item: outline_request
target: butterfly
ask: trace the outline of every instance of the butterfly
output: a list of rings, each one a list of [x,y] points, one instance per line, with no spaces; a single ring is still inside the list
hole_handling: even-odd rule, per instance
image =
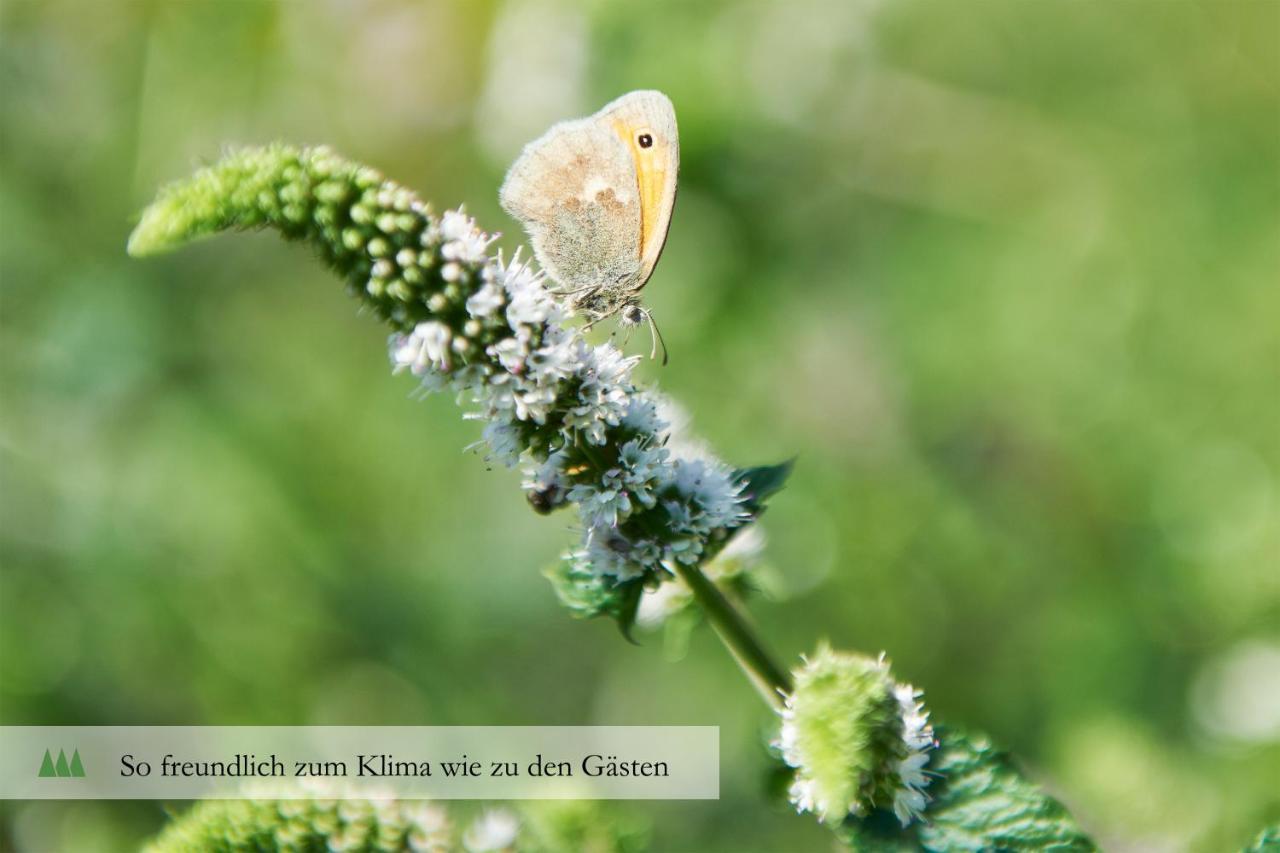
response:
[[[639,293],[649,279],[665,245],[676,196],[679,161],[678,134],[673,104],[664,94],[652,90],[631,92],[611,102],[590,117],[558,123],[525,147],[507,174],[499,194],[500,204],[528,233],[536,259],[573,307],[588,318],[588,326],[617,314],[626,326],[647,320],[655,337],[654,351],[660,338],[649,311],[640,304]]]

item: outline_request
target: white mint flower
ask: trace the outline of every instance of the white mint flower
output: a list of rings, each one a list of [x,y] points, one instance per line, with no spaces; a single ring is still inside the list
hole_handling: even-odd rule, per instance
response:
[[[446,212],[441,219],[440,234],[444,242],[440,249],[441,256],[446,260],[468,265],[478,265],[486,261],[488,248],[494,239],[477,228],[474,220],[460,210]]]
[[[907,684],[896,684],[894,691],[903,722],[902,738],[907,754],[896,765],[900,785],[894,795],[893,807],[896,815],[904,827],[914,818],[921,815],[928,801],[924,790],[930,782],[924,768],[929,759],[928,752],[935,746],[935,737],[922,701],[922,692]]]
[[[586,537],[585,550],[581,553],[585,560],[586,565],[592,573],[611,577],[618,581],[624,581],[640,577],[647,567],[634,561],[632,543],[611,526],[598,526],[589,529]]]
[[[476,228],[472,219],[466,215],[465,210],[461,209],[446,211],[440,219],[439,226],[440,239],[448,242],[463,240],[470,236]]]
[[[398,368],[409,367],[417,376],[425,373],[428,368],[447,371],[450,364],[450,345],[452,333],[446,325],[437,321],[427,321],[417,325],[410,335],[397,337],[393,343],[393,361]]]
[[[690,530],[693,526],[693,513],[688,503],[674,500],[665,500],[664,506],[672,528],[678,530]]]
[[[523,372],[528,353],[526,344],[515,337],[508,337],[489,347],[490,354],[494,356],[505,369],[512,373],[518,374]]]
[[[692,532],[707,533],[714,529],[735,525],[746,517],[741,507],[741,484],[735,483],[729,469],[720,463],[701,460],[677,459],[675,463],[675,488],[688,499],[693,510],[685,522],[686,528]]]
[[[508,321],[512,326],[525,325],[537,325],[545,322],[551,314],[552,308],[550,301],[539,288],[527,287],[519,287],[511,291],[511,299],[506,312]]]
[[[478,414],[466,416],[470,418],[501,418],[516,419],[518,385],[516,377],[510,373],[500,372],[486,378],[484,382],[471,389],[471,400],[482,406],[482,411]]]
[[[651,571],[667,579],[659,564],[669,558],[692,566],[700,562],[709,537],[721,530],[732,530],[747,521],[732,471],[708,453],[668,434],[667,422],[688,422],[677,407],[657,395],[640,392],[630,377],[639,358],[625,355],[611,344],[589,345],[577,329],[563,325],[569,315],[544,286],[544,277],[516,255],[509,261],[485,256],[491,241],[462,210],[444,213],[433,236],[443,263],[439,274],[458,292],[438,291],[426,298],[429,309],[447,317],[450,305],[465,306],[467,319],[454,330],[439,319],[419,323],[410,333],[394,336],[389,345],[393,369],[413,371],[424,392],[451,389],[477,408],[468,416],[486,421],[482,439],[491,458],[511,467],[533,450],[523,484],[532,506],[546,512],[566,502],[577,504],[585,529],[581,554],[591,573],[623,582]],[[638,511],[666,513],[653,521],[664,533],[654,537],[625,527]],[[598,468],[592,454],[571,450],[578,447],[604,447],[613,440],[621,443]],[[398,263],[419,262],[419,256],[404,248],[394,252]],[[690,451],[684,455],[671,453],[674,445]]]
[[[495,809],[487,811],[469,827],[463,838],[463,844],[468,853],[493,853],[513,848],[519,833],[519,821],[514,814],[505,810]]]
[[[816,783],[812,780],[797,776],[788,789],[789,799],[798,812],[803,813],[807,812],[811,813],[818,810],[818,803],[816,797]]]
[[[534,386],[521,391],[516,400],[517,404],[517,412],[520,419],[532,421],[539,424],[545,423],[553,408],[556,401],[556,394],[554,388],[542,386]]]
[[[419,376],[426,371],[425,358],[421,357],[421,344],[410,335],[394,334],[390,336],[388,345],[393,366],[393,372],[398,373],[407,369]]]
[[[530,354],[527,359],[527,368],[530,380],[545,384],[559,384],[574,374],[578,367],[575,348],[568,339],[554,340],[564,336],[547,335],[551,340]]]
[[[570,406],[565,419],[566,426],[579,431],[594,445],[605,444],[607,428],[619,425],[627,410],[630,390],[629,373],[639,357],[625,357],[609,343],[592,349],[579,340],[582,367],[578,375],[581,381],[575,402]]]
[[[648,447],[641,439],[633,439],[622,446],[619,450],[619,466],[606,472],[606,478],[615,479],[625,488],[636,501],[647,508],[655,506],[657,500],[654,491],[656,479],[665,473],[664,463],[668,453],[664,447]]]
[[[621,425],[628,430],[645,435],[657,435],[667,430],[668,424],[659,416],[658,394],[633,394],[629,400],[626,412],[624,413]]]
[[[505,303],[504,293],[501,286],[495,282],[489,281],[467,299],[466,306],[468,313],[473,317],[481,318],[490,316]]]
[[[522,449],[520,438],[520,431],[512,424],[499,421],[493,421],[486,425],[482,433],[483,439],[490,448],[492,457],[508,467],[512,467],[518,462]]]
[[[632,507],[628,493],[620,488],[603,488],[592,485],[581,484],[571,487],[567,496],[569,501],[579,504],[581,517],[592,529],[601,528],[613,528],[617,526],[620,518],[625,519],[630,513]]]

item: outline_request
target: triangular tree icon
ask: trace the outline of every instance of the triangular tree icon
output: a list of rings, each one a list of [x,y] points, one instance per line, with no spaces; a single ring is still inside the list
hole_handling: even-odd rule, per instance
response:
[[[73,752],[73,755],[70,766],[70,775],[73,777],[84,777],[85,773],[83,765],[77,749]]]
[[[60,749],[55,768],[57,777],[69,777],[71,773],[65,754],[65,751]]]
[[[38,775],[40,778],[49,777],[55,777],[56,773],[53,761],[49,750],[46,748]]]

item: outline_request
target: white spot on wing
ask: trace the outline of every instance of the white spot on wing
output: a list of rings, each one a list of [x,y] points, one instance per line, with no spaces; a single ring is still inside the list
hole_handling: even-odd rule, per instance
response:
[[[603,177],[593,176],[584,181],[582,192],[580,197],[583,202],[594,203],[599,194],[611,191],[622,204],[630,204],[636,200],[636,194],[632,188],[619,187]]]

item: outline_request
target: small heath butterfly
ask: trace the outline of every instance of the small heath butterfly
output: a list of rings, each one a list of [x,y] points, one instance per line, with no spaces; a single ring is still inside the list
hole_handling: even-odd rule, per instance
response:
[[[590,117],[558,123],[525,147],[510,169],[500,191],[500,203],[527,231],[537,260],[575,308],[587,316],[590,325],[615,314],[631,326],[647,318],[655,332],[649,312],[640,305],[638,294],[650,277],[665,244],[676,195],[679,158],[677,126],[673,106],[665,95],[656,91],[634,91],[615,100]]]

